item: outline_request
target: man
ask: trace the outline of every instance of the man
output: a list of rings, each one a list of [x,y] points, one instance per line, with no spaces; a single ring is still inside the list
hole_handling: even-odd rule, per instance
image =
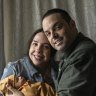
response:
[[[63,55],[61,62],[59,65],[59,71],[57,81],[57,92],[59,96],[96,96],[96,59],[96,46],[94,42],[88,38],[83,35],[82,33],[78,32],[74,21],[66,11],[61,9],[56,8],[54,9],[48,10],[44,15],[42,19],[42,23],[43,29],[50,43],[53,47],[54,48],[59,51],[62,51]]]

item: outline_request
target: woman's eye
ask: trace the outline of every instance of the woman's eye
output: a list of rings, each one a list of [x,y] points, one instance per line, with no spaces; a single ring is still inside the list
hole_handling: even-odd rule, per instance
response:
[[[46,49],[50,49],[50,46],[46,45],[44,45],[45,50]]]
[[[32,43],[33,46],[37,46],[37,43]]]

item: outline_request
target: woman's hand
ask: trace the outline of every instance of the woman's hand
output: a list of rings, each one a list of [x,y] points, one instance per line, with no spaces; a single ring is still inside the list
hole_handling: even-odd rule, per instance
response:
[[[24,96],[24,94],[16,89],[9,85],[8,84],[7,89],[10,91],[7,96]]]

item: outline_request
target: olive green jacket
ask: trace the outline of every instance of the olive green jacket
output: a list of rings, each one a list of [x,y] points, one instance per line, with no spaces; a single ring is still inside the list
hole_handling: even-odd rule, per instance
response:
[[[96,47],[95,43],[86,37],[84,37],[80,32],[76,39],[72,44],[71,47],[64,52],[63,58],[61,62],[62,62],[59,66],[59,72],[57,80],[57,91],[59,95],[60,96],[96,96],[96,91],[95,93],[96,89]]]

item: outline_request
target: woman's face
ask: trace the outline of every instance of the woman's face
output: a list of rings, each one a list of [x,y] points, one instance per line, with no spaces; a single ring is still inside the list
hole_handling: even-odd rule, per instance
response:
[[[29,51],[29,56],[35,66],[40,66],[40,67],[44,65],[48,62],[49,62],[50,58],[51,48],[50,44],[47,38],[43,32],[39,32],[41,33],[37,33],[33,39],[33,41],[31,43]]]

